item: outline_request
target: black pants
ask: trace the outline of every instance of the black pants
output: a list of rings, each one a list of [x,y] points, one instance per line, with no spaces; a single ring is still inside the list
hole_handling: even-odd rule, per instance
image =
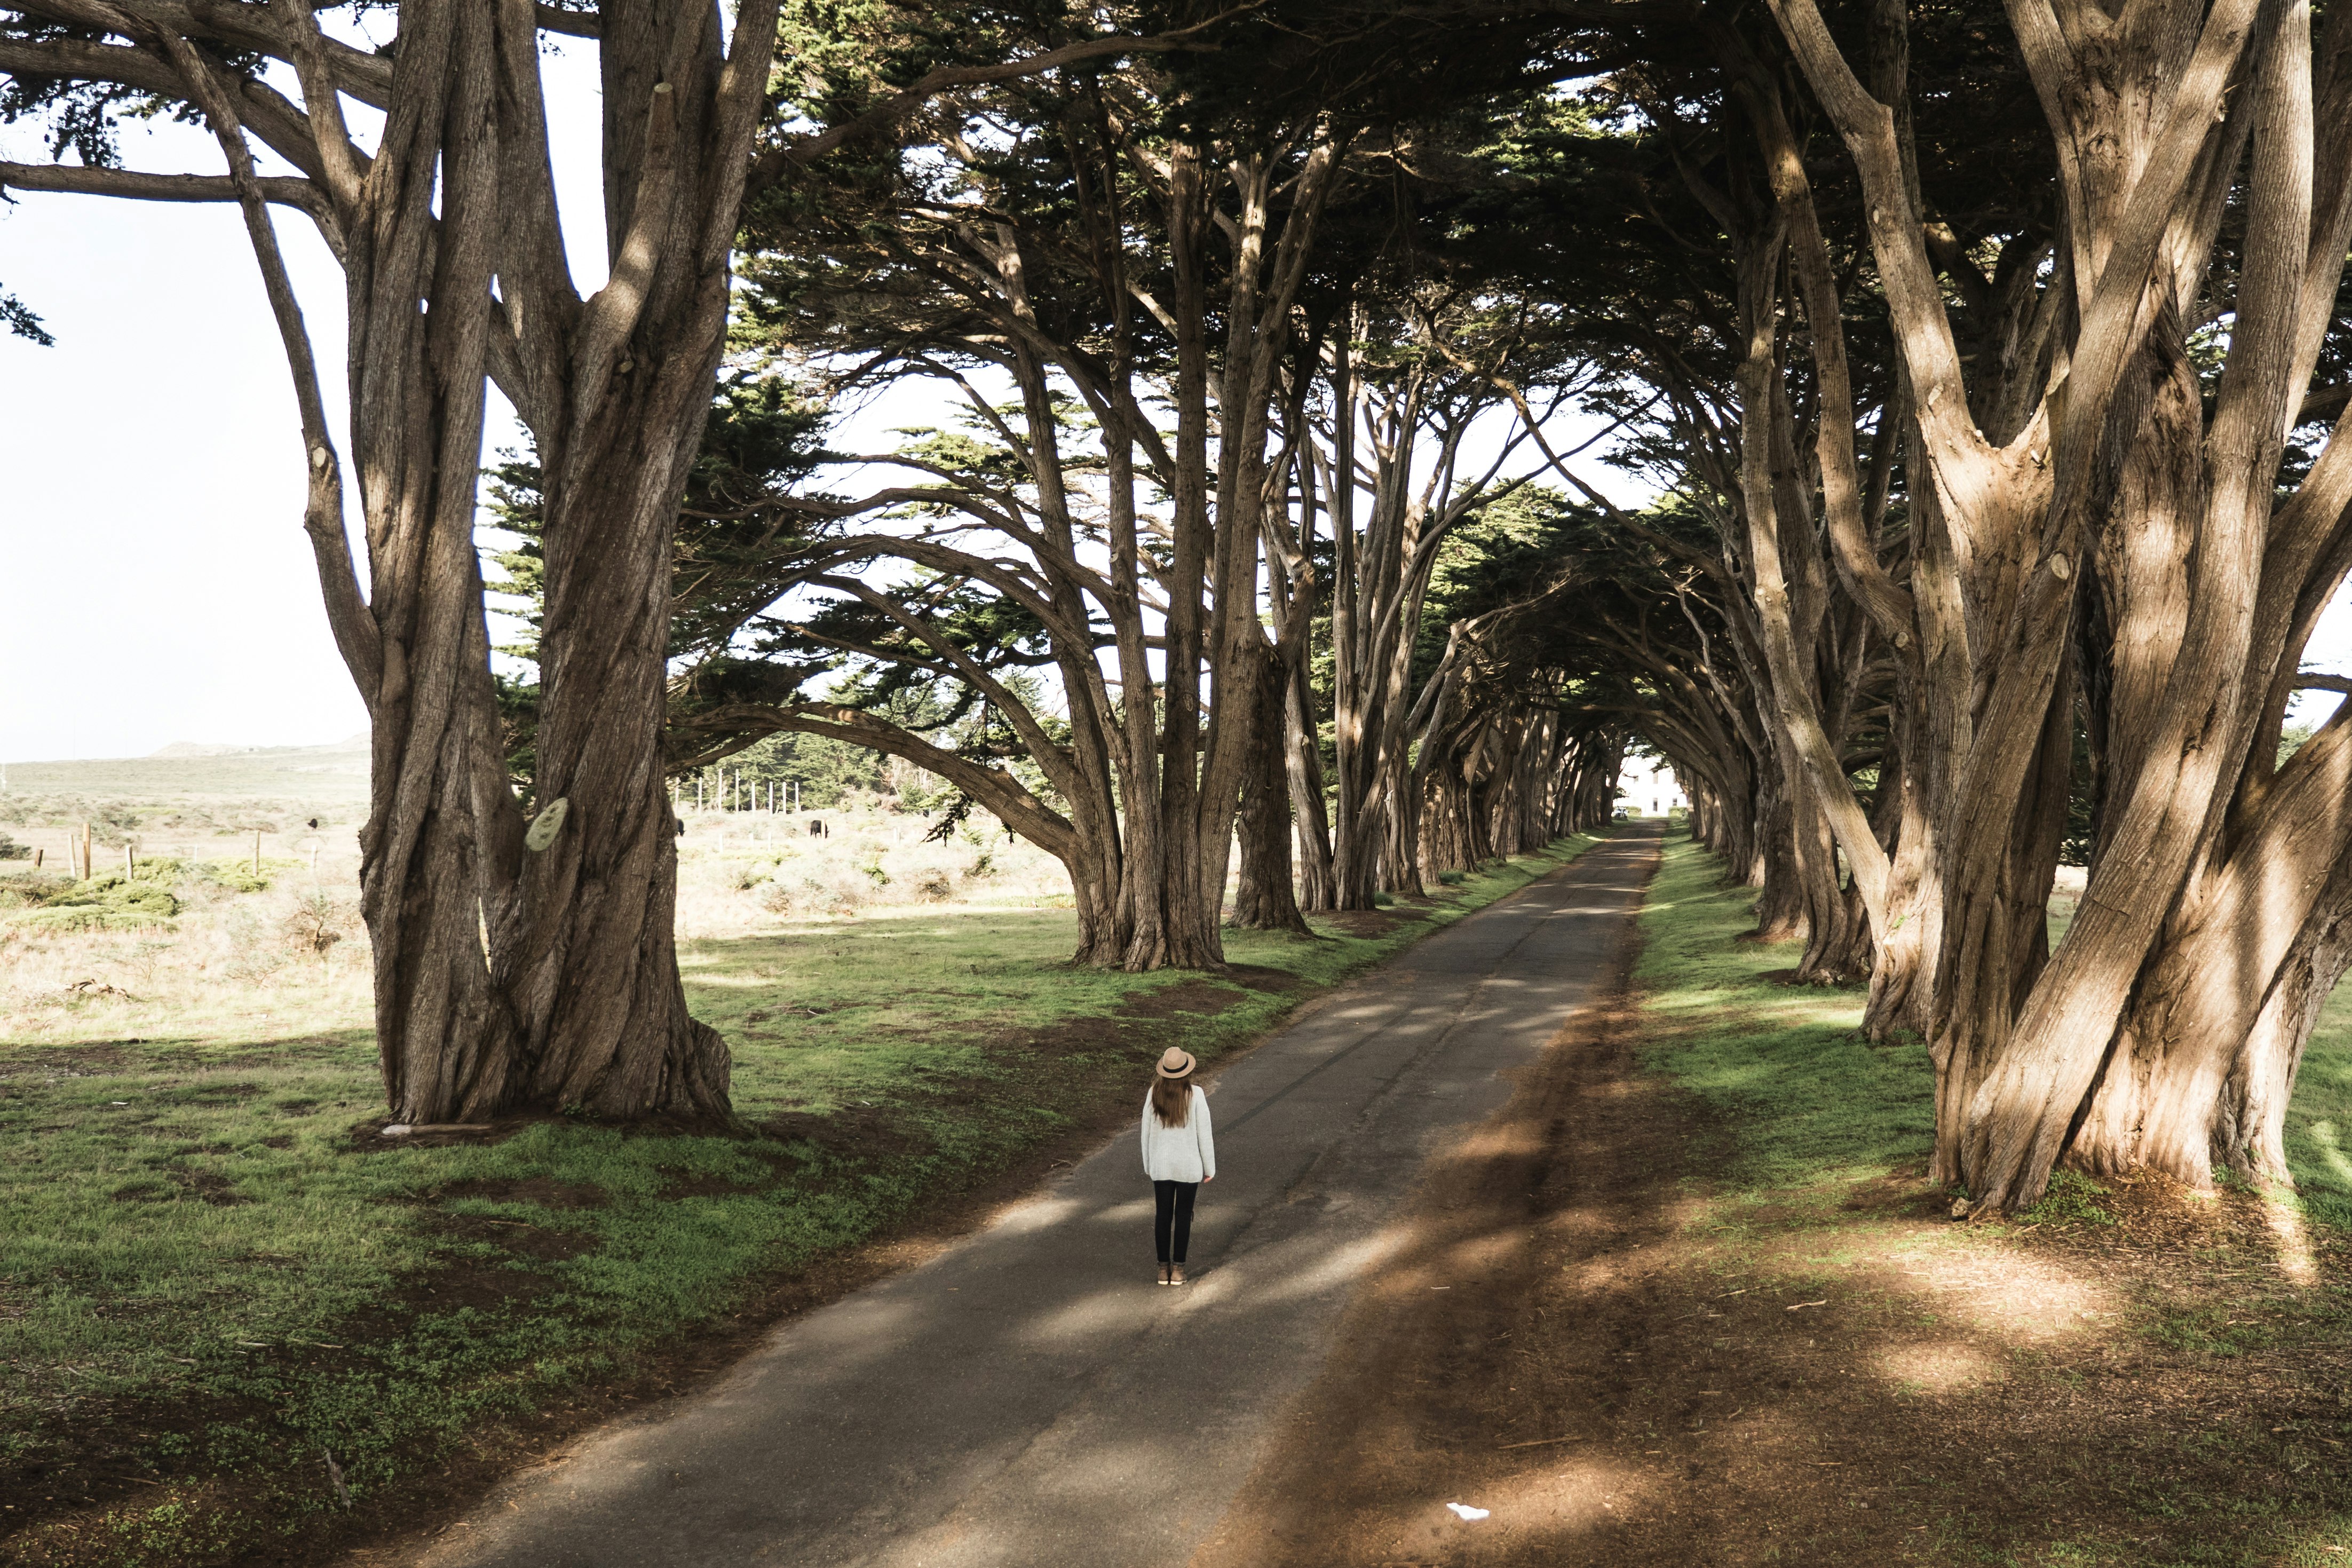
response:
[[[1185,1263],[1192,1212],[1199,1184],[1156,1180],[1153,1184],[1155,1194],[1155,1218],[1154,1236],[1160,1263]]]

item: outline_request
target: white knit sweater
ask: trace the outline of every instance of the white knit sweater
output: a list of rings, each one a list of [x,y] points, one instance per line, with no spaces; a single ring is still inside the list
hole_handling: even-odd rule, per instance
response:
[[[1191,1102],[1185,1125],[1176,1128],[1163,1127],[1152,1108],[1149,1091],[1143,1108],[1140,1134],[1143,1167],[1150,1180],[1197,1184],[1216,1174],[1215,1157],[1207,1095],[1198,1085],[1191,1088]]]

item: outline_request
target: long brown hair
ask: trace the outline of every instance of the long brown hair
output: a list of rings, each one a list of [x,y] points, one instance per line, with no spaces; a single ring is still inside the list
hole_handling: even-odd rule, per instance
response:
[[[1162,1126],[1172,1129],[1184,1127],[1188,1121],[1192,1085],[1190,1074],[1175,1079],[1155,1075],[1151,1094],[1152,1108]]]

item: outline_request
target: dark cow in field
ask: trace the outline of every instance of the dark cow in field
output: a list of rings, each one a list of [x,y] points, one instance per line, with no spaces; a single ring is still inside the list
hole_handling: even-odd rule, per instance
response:
[[[824,820],[813,817],[808,822],[807,830],[808,836],[821,837],[829,836],[829,831]]]

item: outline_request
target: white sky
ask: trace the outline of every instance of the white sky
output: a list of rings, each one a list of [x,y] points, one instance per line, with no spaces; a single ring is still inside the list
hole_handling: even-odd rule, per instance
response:
[[[244,745],[319,744],[365,731],[367,715],[332,643],[302,521],[304,463],[289,375],[238,211],[230,204],[136,203],[73,195],[23,193],[0,210],[0,285],[41,315],[56,347],[0,335],[0,748],[5,761],[142,755],[177,740]],[[555,169],[578,285],[586,293],[604,281],[594,60],[584,48],[550,50],[544,62],[556,138]],[[280,209],[277,226],[320,361],[322,384],[344,452],[341,275],[307,218]],[[123,165],[158,172],[220,173],[218,146],[199,129],[166,124],[124,132]],[[24,126],[0,128],[0,157],[45,162],[40,141]],[[487,450],[520,444],[520,432],[496,393]],[[356,126],[373,117],[347,102]]]
[[[174,741],[249,745],[319,744],[364,730],[366,717],[328,633],[311,555],[300,527],[303,461],[287,368],[236,210],[231,205],[180,205],[27,193],[0,210],[0,285],[45,317],[55,348],[0,335],[0,761],[142,755]],[[583,292],[603,281],[594,68],[585,49],[550,49],[546,62],[559,189]],[[341,278],[307,220],[280,212],[279,230],[310,321],[331,404],[341,401]],[[202,131],[168,124],[124,132],[124,164],[151,171],[218,173],[218,150]],[[869,410],[835,437],[846,449],[878,449],[889,426],[939,421],[938,405]],[[2352,616],[2340,602],[2313,644],[2311,662],[2339,669],[2352,658]],[[0,129],[0,157],[45,160],[37,137],[20,126]],[[520,432],[502,409],[488,436],[488,449],[517,444]],[[1620,476],[1594,467],[1582,471],[1616,491]]]

